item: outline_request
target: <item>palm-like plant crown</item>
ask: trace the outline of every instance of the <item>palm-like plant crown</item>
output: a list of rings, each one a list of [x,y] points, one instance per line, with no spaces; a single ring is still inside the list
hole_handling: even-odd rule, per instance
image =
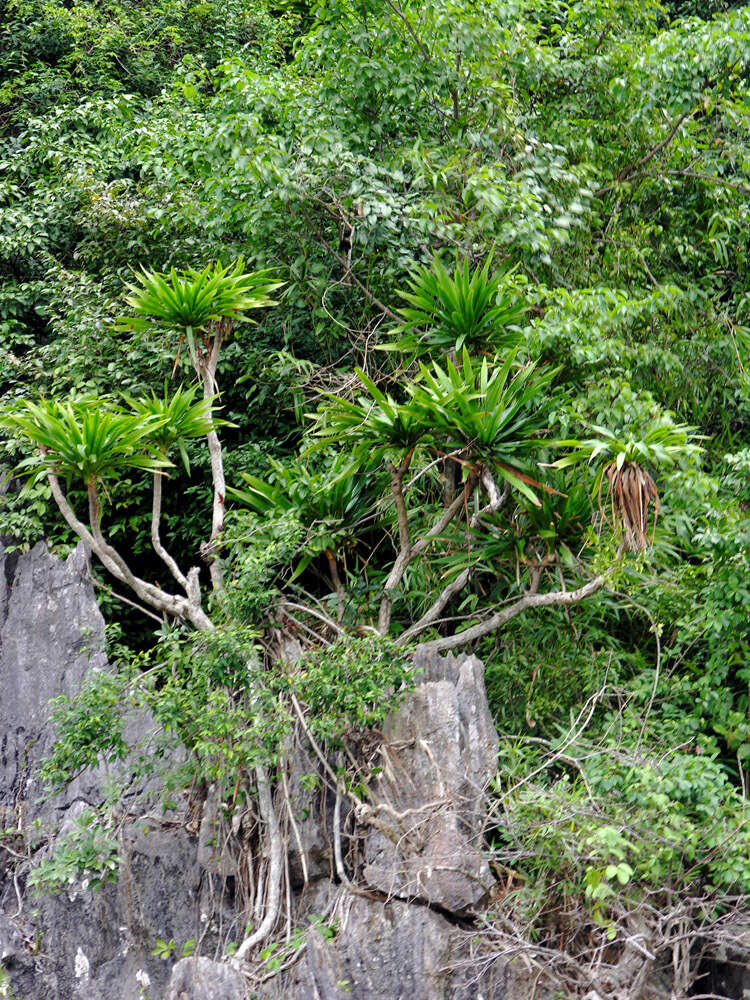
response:
[[[541,373],[534,364],[519,365],[515,360],[516,352],[509,352],[502,363],[485,358],[476,366],[465,348],[460,361],[455,364],[448,358],[444,367],[434,361],[430,366],[420,365],[421,378],[411,391],[410,410],[421,413],[424,424],[445,435],[446,443],[453,446],[470,445],[475,452],[485,458],[500,457],[507,459],[527,451],[539,443],[535,436],[545,427],[545,414],[550,384],[556,373],[553,369]]]
[[[473,349],[498,351],[518,344],[520,336],[517,326],[521,322],[526,311],[525,303],[516,292],[503,286],[507,275],[501,271],[490,274],[491,258],[482,267],[471,271],[467,260],[456,266],[452,276],[438,257],[428,267],[422,267],[415,272],[407,290],[398,293],[409,305],[396,310],[403,321],[392,331],[402,336],[396,343],[380,346],[384,350],[395,350],[416,354],[433,351],[460,351],[465,345]]]
[[[646,465],[670,467],[683,460],[697,456],[702,449],[690,439],[695,429],[666,417],[640,435],[618,436],[604,427],[591,425],[598,437],[581,440],[565,440],[557,443],[574,448],[572,452],[553,464],[560,469],[585,461],[590,463],[598,459],[603,462],[596,476],[594,492],[599,495],[601,513],[605,513],[601,503],[602,484],[606,476],[614,526],[622,532],[624,548],[633,551],[644,551],[649,543],[648,535],[650,506],[654,505],[653,534],[660,505],[658,489]]]
[[[337,444],[344,438],[356,449],[374,459],[390,448],[412,448],[426,432],[423,414],[411,410],[388,393],[383,393],[372,380],[358,367],[355,372],[359,380],[370,396],[358,396],[354,402],[327,393],[331,405],[324,405],[313,418],[317,423],[316,434],[320,441],[318,448],[312,446],[311,451]]]
[[[138,399],[126,396],[131,411],[144,423],[150,422],[154,428],[149,439],[166,455],[176,446],[179,450],[188,475],[190,471],[189,459],[185,446],[187,440],[205,437],[218,424],[226,424],[215,417],[211,398],[194,399],[200,388],[196,385],[187,389],[180,387],[170,396],[165,382],[163,398],[154,394],[149,397]]]
[[[270,294],[282,286],[282,282],[274,281],[270,269],[246,272],[244,259],[240,258],[226,268],[218,262],[209,264],[202,271],[190,268],[180,271],[172,268],[169,273],[145,270],[135,273],[136,283],[127,283],[130,294],[124,298],[137,315],[120,319],[116,325],[116,329],[145,331],[156,327],[176,332],[187,341],[191,358],[196,370],[201,371],[195,344],[195,333],[206,333],[210,325],[223,322],[222,336],[226,337],[231,332],[232,324],[239,320],[249,321],[247,311],[277,304]]]
[[[135,310],[135,318],[123,319],[120,325],[130,329],[145,329],[155,325],[172,329],[198,331],[221,319],[247,320],[246,311],[276,304],[269,295],[283,284],[273,280],[269,269],[246,273],[244,260],[240,258],[232,265],[225,267],[218,262],[209,264],[201,271],[191,268],[179,271],[172,268],[168,274],[144,269],[135,273],[137,283],[127,283],[130,294],[125,296],[125,301]]]
[[[351,539],[354,527],[372,511],[375,491],[373,477],[368,474],[371,470],[356,463],[345,452],[337,452],[324,467],[315,472],[299,459],[288,467],[275,460],[271,460],[272,474],[267,481],[242,472],[245,489],[227,489],[232,497],[248,508],[265,517],[272,517],[294,512],[308,532],[304,542],[305,551],[311,557],[319,554],[327,549],[337,549]]]
[[[701,448],[695,443],[694,432],[695,428],[664,418],[641,434],[618,435],[600,425],[589,425],[597,436],[582,440],[573,439],[556,442],[560,445],[572,447],[573,451],[556,462],[555,466],[562,469],[587,459],[591,463],[597,460],[614,463],[618,470],[626,463],[643,463],[655,466],[672,466],[682,460],[699,455]]]
[[[546,416],[551,401],[550,386],[556,371],[539,372],[534,364],[519,365],[513,352],[502,363],[485,360],[475,366],[465,348],[460,363],[454,365],[449,358],[444,367],[434,361],[430,366],[420,365],[420,378],[405,387],[406,398],[403,403],[384,393],[359,369],[356,375],[370,394],[353,401],[332,397],[332,405],[319,411],[317,434],[327,446],[344,437],[370,458],[394,448],[411,448],[421,440],[441,448],[462,451],[473,459],[493,463],[501,477],[533,501],[536,497],[527,484],[526,468],[528,456],[542,445],[546,429]]]
[[[68,481],[80,480],[88,487],[101,480],[117,477],[126,469],[159,470],[171,465],[159,451],[153,439],[165,422],[155,414],[145,416],[127,412],[100,398],[82,397],[63,402],[43,399],[38,402],[25,400],[2,418],[3,425],[18,432],[39,447],[39,453],[23,461],[20,467],[38,478],[50,471]]]

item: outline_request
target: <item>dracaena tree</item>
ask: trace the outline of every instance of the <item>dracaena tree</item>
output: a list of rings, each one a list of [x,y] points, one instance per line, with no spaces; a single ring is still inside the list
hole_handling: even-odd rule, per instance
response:
[[[191,268],[163,273],[142,269],[134,273],[134,281],[129,284],[125,300],[135,315],[121,319],[116,327],[150,336],[160,331],[175,337],[176,365],[183,347],[188,351],[194,370],[202,386],[205,400],[219,394],[217,371],[222,344],[231,336],[237,321],[249,322],[248,312],[276,304],[270,293],[281,287],[268,270],[246,272],[244,260],[240,258],[227,267],[215,261],[201,270]],[[203,547],[203,556],[209,564],[214,587],[220,587],[222,582],[221,563],[216,551],[224,524],[226,488],[222,450],[215,427],[209,426],[206,436],[210,458],[213,487],[212,533]]]
[[[278,576],[285,601],[294,585],[296,610],[316,618],[308,636],[354,628],[392,637],[401,645],[420,639],[435,650],[452,650],[486,636],[528,608],[574,604],[597,592],[606,582],[607,570],[589,571],[583,555],[590,537],[580,532],[574,549],[565,536],[566,527],[581,527],[580,492],[587,464],[596,468],[589,514],[599,512],[599,531],[608,519],[617,551],[642,550],[648,542],[649,509],[659,509],[655,470],[697,452],[687,428],[667,420],[623,441],[601,426],[592,438],[555,440],[555,416],[565,404],[556,369],[527,356],[521,326],[524,305],[505,287],[503,272],[459,262],[452,273],[438,260],[414,273],[404,296],[408,304],[382,346],[395,347],[404,364],[375,375],[356,369],[357,392],[324,393],[299,458],[291,464],[273,463],[268,481],[246,474],[244,486],[229,492],[236,502],[259,514],[266,527],[279,517],[293,517],[302,527],[289,570]],[[176,355],[186,349],[200,385],[146,398],[27,401],[5,415],[5,424],[37,446],[25,468],[47,479],[64,518],[113,575],[133,588],[145,604],[209,630],[212,626],[201,604],[198,567],[181,568],[160,537],[163,482],[175,454],[189,467],[185,441],[205,436],[210,455],[213,492],[211,531],[201,548],[215,588],[222,588],[221,546],[227,490],[214,404],[218,392],[217,369],[222,344],[250,311],[274,304],[270,294],[281,285],[266,271],[246,273],[242,259],[227,267],[214,263],[201,270],[138,272],[125,297],[134,314],[118,323],[141,336],[172,335]],[[151,542],[181,593],[173,595],[139,578],[103,534],[101,486],[127,468],[150,472],[153,482]],[[471,602],[472,614],[450,629],[442,619],[472,586],[488,598]],[[77,517],[61,483],[80,480],[88,497],[88,526]],[[323,614],[315,590],[328,579],[334,611]],[[601,497],[604,480],[608,485],[608,503]]]
[[[566,404],[557,369],[528,357],[523,347],[522,304],[510,299],[500,276],[462,262],[451,274],[439,260],[415,273],[404,296],[409,304],[383,346],[404,365],[375,375],[356,368],[356,390],[323,395],[300,461],[274,473],[268,483],[248,476],[248,488],[234,497],[268,521],[293,509],[306,528],[307,566],[322,549],[315,542],[325,524],[327,569],[336,612],[332,630],[343,624],[394,636],[399,646],[418,640],[437,651],[457,649],[487,636],[529,608],[573,605],[604,587],[609,572],[627,551],[642,551],[646,544],[649,505],[658,506],[656,470],[697,453],[688,428],[666,420],[622,443],[605,428],[595,428],[596,438],[555,440],[555,416]],[[584,555],[608,524],[612,557],[594,572]],[[445,617],[471,594],[487,598],[468,602],[475,614],[460,616],[458,627],[449,628]],[[296,488],[310,479],[305,465],[317,457],[323,470],[317,491]],[[346,496],[355,492],[357,502],[334,509],[323,502],[327,489]],[[609,483],[609,501],[603,499],[602,481]],[[279,577],[294,584],[299,573]]]
[[[36,452],[21,463],[20,470],[37,480],[47,478],[54,499],[66,523],[116,579],[130,587],[141,601],[158,612],[189,621],[196,628],[204,630],[213,627],[202,606],[198,566],[181,571],[160,540],[162,482],[173,464],[169,457],[176,449],[185,453],[185,441],[205,436],[214,426],[212,399],[195,399],[197,386],[161,398],[131,399],[122,405],[109,398],[81,397],[65,400],[25,400],[3,416],[3,425],[36,446]],[[153,488],[151,534],[154,550],[178,583],[182,593],[173,594],[143,579],[104,534],[102,494],[108,481],[113,481],[132,469],[152,474]],[[87,525],[77,514],[70,496],[71,487],[84,487],[87,499]]]
[[[505,359],[486,359],[475,365],[464,347],[460,363],[422,363],[417,377],[403,386],[401,402],[386,394],[363,372],[356,373],[367,393],[354,400],[329,400],[316,417],[315,437],[326,444],[346,437],[355,444],[354,462],[380,454],[388,473],[390,496],[381,501],[381,510],[394,511],[394,559],[382,576],[376,628],[382,636],[390,632],[397,592],[414,564],[451,546],[463,552],[447,582],[437,590],[417,620],[401,626],[398,644],[418,639],[439,622],[447,606],[465,589],[482,558],[483,527],[495,522],[505,508],[511,513],[520,505],[538,507],[547,487],[541,480],[540,461],[550,442],[547,424],[554,395],[549,391],[556,372],[538,370],[533,363],[523,363],[511,351]],[[488,634],[530,606],[577,603],[601,588],[606,576],[599,573],[577,588],[538,593],[545,570],[557,563],[530,540],[524,559],[528,575],[528,589],[498,614],[484,616],[469,628],[431,638],[426,644],[435,651],[453,649]],[[462,472],[448,497],[442,489],[442,503],[430,504],[425,491],[414,487],[431,464],[446,455]],[[389,532],[388,517],[382,517],[383,528]]]
[[[529,608],[573,605],[600,591],[617,559],[645,544],[649,504],[657,500],[655,469],[693,452],[688,429],[669,423],[623,441],[599,427],[594,438],[556,440],[556,417],[565,403],[558,370],[528,355],[521,329],[511,329],[522,313],[503,300],[502,280],[462,262],[451,276],[441,263],[425,269],[411,282],[408,342],[385,356],[403,363],[378,372],[359,368],[341,391],[322,393],[296,459],[272,463],[266,479],[248,474],[228,495],[250,511],[235,519],[245,531],[223,535],[226,490],[215,409],[219,352],[235,321],[251,309],[273,304],[269,293],[279,285],[265,272],[247,275],[239,264],[166,274],[140,273],[126,296],[136,315],[119,323],[145,336],[165,333],[189,353],[199,384],[142,398],[25,401],[4,414],[4,424],[36,447],[22,470],[48,481],[64,519],[115,578],[129,586],[145,606],[185,621],[220,642],[230,630],[266,625],[269,671],[245,669],[238,687],[223,665],[207,690],[242,725],[282,701],[311,736],[295,687],[283,688],[285,656],[299,657],[303,645],[318,647],[335,662],[344,647],[341,687],[349,689],[364,671],[363,698],[374,698],[366,661],[345,654],[352,637],[369,644],[369,655],[387,659],[386,684],[399,683],[398,663],[417,640],[433,651],[455,650],[483,639]],[[174,459],[188,466],[187,441],[207,439],[214,492],[210,535],[206,545],[214,588],[224,587],[217,549],[223,545],[232,567],[226,598],[212,620],[202,605],[198,566],[182,568],[160,536],[162,486]],[[102,521],[104,485],[131,469],[152,476],[151,542],[172,578],[174,594],[143,579],[105,536]],[[272,794],[271,759],[283,769],[283,737],[278,735],[269,757],[255,746],[241,764],[252,772],[268,862],[255,899],[265,916],[235,952],[240,961],[272,934],[283,905],[284,838]],[[613,545],[596,571],[585,559],[599,484],[610,483]],[[241,554],[249,539],[276,576],[263,579],[259,601],[233,600],[233,591],[243,588]],[[378,817],[325,763],[340,795],[349,796],[363,822]],[[313,713],[319,684],[330,699],[331,681],[314,673],[304,699]],[[88,525],[75,513],[70,487],[82,484],[88,501]],[[275,527],[293,523],[293,541],[275,549]],[[407,335],[401,322],[391,332],[391,340]],[[309,671],[303,666],[296,679],[303,687]],[[336,861],[341,878],[348,880],[340,857]],[[184,741],[197,750],[188,726]]]
[[[200,271],[140,272],[125,298],[137,315],[121,321],[118,327],[153,336],[162,331],[175,337],[177,353],[185,342],[200,384],[161,395],[117,401],[107,398],[83,397],[64,401],[27,399],[2,415],[3,425],[35,446],[35,452],[22,463],[24,472],[47,479],[64,520],[117,580],[126,584],[147,607],[188,623],[199,632],[214,632],[215,624],[202,606],[199,565],[182,569],[161,540],[160,527],[163,478],[172,464],[170,456],[178,452],[189,471],[186,441],[205,437],[210,455],[213,490],[211,533],[201,550],[209,563],[213,585],[219,590],[223,584],[221,566],[216,550],[223,530],[226,487],[214,404],[218,391],[216,375],[221,345],[248,310],[273,305],[268,293],[279,286],[264,272],[245,272],[241,259],[228,269],[216,263]],[[153,483],[151,538],[154,551],[166,566],[180,592],[173,594],[141,578],[102,532],[102,485],[131,469],[152,473]],[[237,953],[244,955],[270,932],[277,917],[281,864],[279,825],[271,798],[271,781],[264,765],[258,762],[254,770],[260,812],[268,833],[271,858],[269,911],[259,928],[244,941]],[[78,517],[68,494],[73,483],[84,486],[88,500],[88,526]]]
[[[165,381],[163,395],[117,400],[107,397],[81,396],[62,401],[52,399],[24,400],[3,414],[3,425],[35,446],[35,452],[22,462],[20,470],[38,479],[46,477],[62,517],[115,578],[131,587],[141,601],[161,613],[188,621],[200,631],[214,628],[202,605],[199,565],[182,569],[163,543],[160,530],[164,481],[177,453],[189,474],[187,441],[205,438],[210,456],[213,491],[211,530],[200,551],[209,565],[214,587],[221,587],[221,564],[216,552],[223,526],[226,489],[215,405],[218,393],[216,374],[221,346],[238,320],[247,320],[247,311],[274,304],[268,294],[279,285],[264,271],[247,273],[242,259],[227,267],[212,263],[202,270],[171,271],[169,275],[141,270],[125,298],[136,314],[119,322],[117,327],[152,336],[163,333],[174,336],[177,355],[186,342],[199,384],[169,392]],[[166,567],[181,592],[174,594],[141,578],[105,536],[102,525],[102,488],[130,469],[152,474],[151,542],[155,553]],[[68,494],[72,485],[85,488],[88,504],[88,525],[78,517]]]

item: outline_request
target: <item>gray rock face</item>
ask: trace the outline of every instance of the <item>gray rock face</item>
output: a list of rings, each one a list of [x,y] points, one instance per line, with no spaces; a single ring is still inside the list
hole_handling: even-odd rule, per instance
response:
[[[55,996],[62,1000],[141,1000],[143,993],[154,999],[163,996],[170,973],[171,961],[152,955],[157,940],[172,941],[178,954],[187,941],[199,939],[204,928],[201,918],[201,872],[196,862],[197,840],[182,830],[149,830],[142,822],[125,830],[124,860],[118,881],[95,892],[71,886],[70,891],[41,897],[37,904],[42,960],[36,963],[36,977],[30,999]],[[144,990],[146,980],[151,987]]]
[[[417,686],[385,721],[379,755],[380,774],[371,784],[367,802],[369,817],[364,820],[363,878],[375,892],[363,896],[344,893],[337,907],[339,930],[330,941],[317,930],[308,931],[306,952],[290,972],[269,983],[261,995],[268,1000],[460,1000],[523,1000],[522,981],[508,963],[495,962],[480,970],[472,956],[472,936],[443,914],[460,914],[479,902],[495,883],[481,849],[485,791],[496,769],[497,737],[486,700],[481,663],[475,657],[445,657],[417,654],[416,665],[421,672]],[[317,898],[310,911],[322,912],[336,890],[323,876],[317,884]]]
[[[274,981],[261,995],[266,1000],[424,1000],[519,1000],[522,994],[509,992],[512,976],[508,968],[499,962],[482,971],[472,957],[470,936],[427,907],[393,901],[388,903],[350,895],[342,905],[341,929],[330,942],[316,931],[310,931],[305,953],[292,971]]]
[[[329,877],[332,871],[333,855],[330,839],[332,804],[324,786],[313,794],[305,785],[305,776],[319,775],[319,764],[312,751],[301,745],[292,753],[289,782],[289,793],[291,806],[295,814],[299,839],[305,860],[304,867],[296,836],[292,839],[290,855],[290,875],[295,888],[302,888],[305,870],[311,882]]]
[[[383,771],[372,787],[370,800],[384,829],[372,829],[366,837],[364,874],[369,884],[392,897],[418,898],[457,913],[479,902],[494,883],[481,847],[485,791],[495,772],[498,740],[485,695],[482,664],[474,657],[441,657],[417,652],[416,665],[422,672],[420,684],[384,725]]]
[[[156,1000],[164,993],[172,964],[152,955],[157,939],[174,940],[178,952],[188,940],[215,939],[208,926],[208,915],[224,904],[206,898],[211,884],[197,864],[197,840],[177,824],[126,822],[122,828],[120,850],[124,860],[118,881],[96,892],[71,884],[69,891],[33,900],[22,891],[31,864],[0,850],[0,961],[9,973],[15,994],[24,1000],[138,1000],[147,995]],[[4,846],[22,852],[30,847],[39,849],[33,861],[48,852],[43,838],[72,828],[74,819],[89,806],[102,802],[105,770],[87,771],[52,802],[40,805],[35,801],[41,790],[32,772],[51,748],[55,737],[48,720],[48,700],[61,694],[75,695],[89,671],[108,668],[102,646],[104,623],[93,594],[85,551],[81,545],[64,562],[49,555],[41,543],[26,555],[10,556],[0,548],[0,831],[13,827],[27,836]],[[133,717],[125,728],[134,742],[147,737],[150,720]],[[128,764],[119,775],[127,777]],[[138,804],[144,806],[143,789]]]
[[[312,794],[307,776],[319,771],[316,756],[303,748],[291,755],[288,808],[298,816],[289,869],[298,924],[304,927],[307,915],[320,914],[336,931],[325,935],[312,926],[296,963],[272,979],[249,985],[233,966],[204,956],[177,960],[189,940],[215,959],[225,942],[241,940],[249,914],[236,905],[245,851],[258,849],[252,838],[219,841],[221,805],[213,794],[206,797],[199,838],[179,819],[147,818],[147,791],[142,782],[133,782],[120,812],[119,852],[123,860],[117,880],[96,893],[74,883],[56,895],[34,900],[24,893],[27,873],[45,850],[44,837],[69,828],[87,805],[101,803],[104,771],[86,771],[55,802],[38,806],[34,767],[53,745],[47,701],[60,694],[74,695],[90,670],[108,669],[102,650],[103,623],[88,579],[85,552],[80,546],[64,563],[50,556],[42,544],[26,555],[8,555],[0,545],[0,831],[19,828],[24,835],[2,838],[0,853],[0,972],[9,974],[12,995],[22,1000],[315,1000],[552,1000],[553,995],[517,954],[518,942],[486,941],[473,929],[472,915],[493,883],[481,846],[485,790],[494,773],[497,740],[487,704],[481,663],[472,657],[420,656],[421,681],[384,723],[382,739],[367,744],[366,758],[380,767],[357,823],[350,814],[343,839],[349,875],[366,888],[358,895],[333,883],[333,796],[322,786]],[[750,991],[750,931],[735,924],[720,945],[707,946],[696,992],[739,1000]],[[615,966],[591,983],[588,1000],[611,1000],[629,993],[644,952],[631,943]],[[675,992],[672,963],[658,958],[638,996],[658,1000]],[[144,744],[151,721],[135,714],[125,729],[131,743]],[[153,954],[158,939],[169,942],[165,960]],[[0,997],[9,982],[0,975]],[[279,793],[280,812],[288,801]]]
[[[247,994],[244,976],[226,964],[216,962],[203,957],[184,958],[174,966],[165,1000],[244,1000]]]
[[[507,968],[497,965],[476,973],[470,936],[443,914],[464,912],[482,898],[493,882],[480,848],[484,790],[494,771],[497,741],[484,694],[481,665],[475,658],[421,659],[421,682],[384,724],[381,767],[367,802],[377,823],[361,824],[360,871],[376,895],[342,897],[337,907],[338,931],[331,941],[311,929],[304,954],[292,971],[264,985],[265,997],[281,1000],[395,1000],[404,996],[412,1000],[494,1000],[523,994],[510,992]],[[6,854],[0,852],[0,958],[17,996],[27,1000],[242,1000],[251,995],[243,976],[228,965],[205,957],[175,960],[188,940],[198,941],[202,951],[212,954],[219,940],[237,940],[247,917],[231,908],[237,851],[225,852],[216,841],[219,802],[208,795],[199,838],[179,824],[131,818],[145,810],[142,787],[124,808],[119,850],[124,860],[118,880],[95,893],[78,885],[34,901],[22,894],[28,863],[12,867]],[[68,828],[87,805],[101,802],[103,771],[87,771],[53,803],[39,807],[33,769],[53,744],[47,701],[60,694],[74,695],[91,669],[108,669],[102,648],[103,622],[95,602],[82,546],[61,563],[39,545],[29,554],[13,558],[0,551],[0,823],[29,832],[37,819],[46,833]],[[300,912],[319,912],[342,891],[332,883],[331,803],[322,790],[310,795],[304,778],[318,769],[315,757],[302,749],[291,767],[289,790],[311,884],[300,901]],[[148,736],[149,719],[131,719],[129,735],[135,740]],[[152,954],[158,938],[175,944],[171,961]],[[291,883],[301,883],[301,860],[291,855]],[[40,833],[30,840],[39,850]]]
[[[41,758],[50,751],[54,734],[47,725],[49,700],[61,694],[74,695],[89,670],[107,667],[103,647],[104,622],[93,595],[85,549],[81,544],[63,562],[49,555],[44,543],[39,543],[28,554],[10,557],[0,545],[0,677],[2,681],[2,697],[0,701],[0,825],[25,830],[40,813],[33,805],[40,789],[30,776]],[[82,790],[71,788],[57,808],[64,809]]]

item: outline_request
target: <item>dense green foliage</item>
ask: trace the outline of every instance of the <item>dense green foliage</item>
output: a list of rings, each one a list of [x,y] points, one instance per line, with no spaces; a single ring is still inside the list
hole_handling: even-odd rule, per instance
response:
[[[211,524],[211,465],[198,433],[170,431],[169,400],[190,404],[219,311],[192,318],[158,310],[181,280],[197,302],[203,282],[253,271],[262,296],[250,322],[238,298],[210,389],[221,397],[191,415],[199,422],[220,405],[227,511],[220,535],[225,587],[207,600],[217,631],[191,638],[165,625],[157,643],[142,620],[110,603],[128,644],[149,659],[126,670],[121,694],[146,700],[161,723],[195,751],[190,773],[233,786],[242,761],[276,760],[294,693],[320,741],[334,741],[347,726],[370,726],[406,676],[395,644],[418,638],[438,643],[471,628],[503,743],[491,842],[498,864],[514,871],[518,912],[551,941],[572,893],[607,935],[642,894],[680,892],[707,900],[750,891],[745,816],[750,750],[750,308],[750,7],[726,3],[619,0],[413,0],[229,5],[164,2],[62,5],[14,0],[0,29],[0,385],[5,404],[4,464],[10,469],[29,456],[22,438],[41,413],[70,451],[30,460],[76,479],[76,437],[87,420],[114,451],[87,455],[82,485],[108,477],[102,524],[146,578],[173,585],[151,548],[151,471],[171,449],[160,523],[173,552],[197,554]],[[60,545],[70,544],[43,478],[0,506],[0,529],[24,544],[44,534]],[[118,728],[81,734],[81,708],[69,707],[66,737],[48,768],[57,781],[98,755],[119,754]],[[607,587],[578,606],[531,611],[483,634],[481,626],[527,592],[581,587],[603,571]],[[269,667],[279,632],[307,649],[296,669]],[[420,554],[396,580],[405,523]],[[464,507],[443,524],[440,516],[461,494]],[[495,506],[486,474],[508,494]],[[431,619],[430,611],[455,581],[461,582]]]

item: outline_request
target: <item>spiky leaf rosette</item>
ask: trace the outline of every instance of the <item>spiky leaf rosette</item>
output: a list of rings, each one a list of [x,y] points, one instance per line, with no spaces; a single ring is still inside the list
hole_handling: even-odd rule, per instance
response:
[[[329,393],[323,394],[328,403],[322,405],[316,413],[309,416],[316,422],[315,435],[319,441],[308,449],[308,453],[339,445],[343,439],[361,461],[378,458],[390,449],[408,449],[414,447],[427,430],[421,412],[414,413],[407,405],[400,403],[389,394],[383,393],[366,373],[357,368],[354,373],[369,395],[360,395],[354,400],[347,400]]]
[[[123,411],[105,398],[81,397],[65,401],[49,400],[25,400],[2,416],[2,425],[17,432],[38,447],[39,452],[23,461],[19,467],[20,472],[41,477],[49,470],[67,481],[80,480],[87,486],[108,478],[119,478],[126,469],[159,470],[172,465],[160,453],[153,439],[165,421],[156,415],[143,416]]]
[[[494,472],[535,504],[539,502],[531,487],[541,485],[527,474],[535,471],[536,463],[531,456],[545,443],[547,418],[553,397],[552,383],[557,372],[551,369],[540,371],[535,364],[516,363],[515,351],[507,352],[504,362],[486,357],[474,364],[465,346],[456,364],[448,357],[444,368],[434,360],[429,367],[420,363],[420,380],[407,388],[411,398],[404,407],[450,451],[464,449],[472,458],[488,463]]]
[[[245,262],[241,257],[226,268],[217,262],[208,264],[202,271],[191,268],[179,271],[172,268],[168,274],[144,269],[135,272],[136,282],[127,284],[130,293],[124,299],[134,310],[136,316],[119,319],[116,329],[142,331],[156,327],[176,332],[187,340],[193,362],[196,363],[195,334],[206,331],[210,324],[225,320],[248,320],[247,312],[254,309],[276,305],[270,294],[284,284],[274,279],[271,270],[245,271]]]
[[[406,290],[398,293],[409,305],[396,310],[403,321],[391,332],[401,336],[394,344],[380,345],[382,350],[396,350],[415,355],[439,351],[460,351],[465,345],[471,349],[499,351],[519,344],[520,335],[516,326],[522,322],[526,309],[525,303],[515,290],[505,287],[506,273],[502,271],[490,273],[492,261],[489,257],[483,267],[470,270],[468,261],[457,264],[452,275],[438,257],[428,266],[416,270]]]
[[[216,417],[213,403],[215,398],[195,398],[199,390],[197,385],[187,388],[180,386],[170,396],[165,379],[163,398],[153,393],[150,397],[139,398],[125,397],[134,415],[145,421],[158,422],[150,440],[166,455],[175,447],[179,450],[187,473],[191,472],[185,444],[187,440],[204,437],[217,426],[227,424]]]
[[[540,372],[534,364],[519,365],[515,361],[515,352],[510,352],[502,363],[486,358],[475,365],[465,347],[458,362],[447,359],[444,367],[434,360],[429,367],[421,363],[419,376],[404,386],[404,403],[383,393],[365,373],[357,368],[356,375],[370,396],[361,396],[354,402],[330,396],[331,403],[316,413],[318,448],[345,440],[359,455],[374,459],[393,449],[411,450],[420,440],[433,447],[462,452],[474,461],[489,463],[494,472],[534,503],[539,502],[530,486],[541,487],[528,473],[536,467],[531,454],[540,449],[546,437],[546,418],[552,398],[551,384],[557,371],[551,370]]]

